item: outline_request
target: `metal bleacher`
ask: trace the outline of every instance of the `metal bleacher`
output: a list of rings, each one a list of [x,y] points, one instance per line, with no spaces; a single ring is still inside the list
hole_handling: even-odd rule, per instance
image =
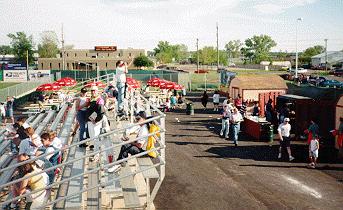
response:
[[[106,113],[111,123],[111,130],[101,134],[93,139],[88,138],[81,143],[94,144],[95,141],[100,141],[100,147],[93,150],[79,147],[80,144],[78,134],[71,136],[71,129],[73,128],[76,113],[75,104],[71,107],[67,105],[63,105],[58,113],[52,111],[44,114],[40,114],[31,119],[30,124],[40,132],[46,129],[58,131],[58,136],[66,146],[63,151],[63,162],[56,166],[45,169],[37,174],[57,168],[61,168],[62,172],[55,181],[45,188],[30,192],[33,193],[48,189],[53,189],[51,196],[42,207],[47,209],[154,209],[153,201],[164,179],[165,173],[165,114],[152,105],[144,97],[134,90],[126,94],[129,102],[128,112],[129,117],[119,122],[115,113]],[[151,113],[150,109],[154,110],[155,115],[141,124],[153,121],[160,127],[159,137],[154,133],[138,138],[132,135],[129,141],[122,142],[121,138],[126,130],[139,125],[134,123],[133,124],[134,106],[138,100],[143,101],[146,113]],[[154,148],[118,161],[116,161],[121,146],[128,143],[134,142],[141,138],[146,138],[153,135],[157,141]],[[12,162],[6,167],[0,168],[0,189],[5,190],[12,184],[18,180],[7,182],[12,177],[8,175],[5,177],[7,181],[3,181],[3,174],[12,174],[16,167],[29,161],[25,161],[21,163]],[[109,173],[107,169],[128,160],[128,164],[117,173]],[[0,200],[0,207],[8,204],[13,200],[25,197],[25,195],[14,198],[9,198],[6,200]],[[112,74],[91,80],[101,79],[108,82],[114,79],[114,75]],[[153,161],[146,155],[152,151],[158,152],[158,157]],[[113,153],[113,163],[109,162],[108,156]],[[92,157],[99,155],[99,161],[92,161]],[[55,120],[48,125],[55,116]],[[154,182],[150,181],[155,178]],[[39,157],[48,155],[46,154]]]

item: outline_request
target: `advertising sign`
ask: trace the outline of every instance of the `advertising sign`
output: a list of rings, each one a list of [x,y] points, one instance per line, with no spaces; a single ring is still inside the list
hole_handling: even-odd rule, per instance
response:
[[[29,70],[29,77],[30,81],[45,80],[43,81],[47,80],[50,80],[50,70]]]
[[[95,46],[95,51],[117,51],[117,46]]]
[[[26,70],[26,66],[27,65],[18,63],[14,64],[7,63],[4,63],[0,64],[0,69],[5,70]]]
[[[27,81],[27,75],[26,70],[4,70],[4,81],[7,82],[20,82]]]

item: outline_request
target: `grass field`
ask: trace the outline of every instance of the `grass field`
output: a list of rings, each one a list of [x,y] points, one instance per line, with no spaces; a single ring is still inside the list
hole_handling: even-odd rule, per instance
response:
[[[12,86],[19,84],[20,83],[8,82],[0,82],[0,89],[2,89]]]

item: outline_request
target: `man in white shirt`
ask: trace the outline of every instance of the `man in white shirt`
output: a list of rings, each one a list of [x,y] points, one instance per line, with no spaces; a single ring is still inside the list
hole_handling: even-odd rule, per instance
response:
[[[278,132],[280,140],[279,154],[278,156],[279,160],[282,156],[282,147],[286,147],[289,157],[289,161],[293,161],[294,159],[295,158],[291,155],[290,142],[290,136],[291,126],[289,123],[290,119],[288,118],[284,118],[284,122],[278,126]]]
[[[148,139],[148,137],[144,137],[134,142],[127,144],[123,145],[121,148],[117,161],[128,157],[129,154],[134,155],[145,151]],[[147,124],[141,124],[137,132],[137,138],[149,135],[149,132]],[[146,115],[144,111],[142,111],[137,114],[136,119],[137,123],[140,123],[146,120]],[[119,170],[122,164],[123,166],[127,163],[124,162],[122,163],[114,166],[108,169],[108,173],[109,171],[111,173]],[[122,139],[125,141],[130,140],[127,138]]]
[[[240,129],[240,124],[243,120],[243,118],[241,114],[240,113],[236,107],[235,109],[234,107],[233,112],[230,118],[230,121],[233,128],[232,130],[233,132],[232,137],[233,135],[233,140],[236,147],[238,146],[238,137]]]

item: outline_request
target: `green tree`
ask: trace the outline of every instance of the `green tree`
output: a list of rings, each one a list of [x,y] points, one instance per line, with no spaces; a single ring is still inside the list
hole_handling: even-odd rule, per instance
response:
[[[11,46],[5,45],[0,45],[0,55],[5,55],[12,54],[12,50]]]
[[[42,43],[38,44],[38,52],[40,57],[43,58],[54,58],[57,56],[55,55],[59,53],[58,45],[58,41],[57,34],[53,31],[46,31],[42,33],[41,38],[41,42]]]
[[[182,44],[171,45],[169,42],[165,41],[160,41],[157,46],[154,50],[155,55],[158,61],[159,61],[163,63],[170,63],[174,61],[179,62],[183,60],[188,58],[188,50],[186,45]]]
[[[152,62],[147,56],[143,55],[136,57],[133,62],[133,64],[137,67],[150,67],[154,66],[153,60]]]
[[[266,35],[262,35],[256,36],[256,35],[251,38],[245,40],[245,47],[243,47],[241,51],[244,55],[250,62],[259,63],[262,61],[267,60],[271,60],[269,52],[270,52],[271,48],[276,46],[277,44],[276,43],[270,36]]]
[[[209,65],[216,64],[217,62],[217,49],[211,46],[207,46],[199,50],[199,62],[204,65]],[[227,65],[228,61],[228,56],[226,52],[220,50],[219,53],[219,63],[222,65]],[[195,62],[197,61],[197,52],[194,52],[192,55],[192,61]]]
[[[33,39],[32,35],[28,36],[23,32],[17,32],[14,34],[11,33],[7,35],[11,40],[11,48],[13,49],[13,53],[18,61],[24,63],[26,63],[27,51],[28,53],[28,58],[29,64],[32,64],[34,60],[33,54],[34,52],[33,48],[34,44],[33,43]]]
[[[239,58],[241,52],[240,51],[241,48],[243,44],[242,44],[240,40],[231,40],[233,41],[229,41],[225,46],[226,51],[228,54],[229,58]]]
[[[322,53],[326,50],[325,49],[324,47],[320,45],[317,45],[306,49],[303,53],[301,53],[299,57],[299,61],[302,63],[309,63],[307,64],[311,63],[311,57]]]

